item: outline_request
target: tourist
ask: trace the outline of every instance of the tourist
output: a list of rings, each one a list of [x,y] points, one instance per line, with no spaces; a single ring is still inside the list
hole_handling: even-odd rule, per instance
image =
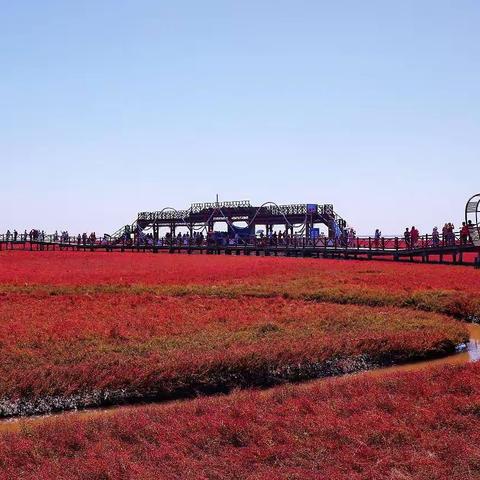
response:
[[[374,239],[374,244],[376,249],[380,248],[379,247],[381,236],[382,235],[380,230],[378,229],[375,230]]]
[[[356,231],[352,228],[349,229],[348,240],[349,246],[354,247],[355,247],[356,233]]]
[[[450,246],[455,246],[455,228],[453,224],[454,223],[448,223],[447,226],[447,244]]]
[[[414,227],[416,226],[412,226],[410,233],[411,241],[411,246],[412,248],[416,248],[418,243],[419,237],[419,231]]]
[[[436,226],[433,228],[432,235],[432,246],[436,248],[437,247],[439,247],[440,241],[440,237],[439,232],[437,227]]]
[[[404,238],[407,250],[408,249],[411,247],[411,234],[408,227],[407,227],[404,233]]]
[[[449,224],[445,223],[442,229],[442,240],[443,246],[446,246],[448,242],[448,225]]]
[[[469,228],[466,223],[467,222],[463,222],[462,225],[462,227],[460,233],[460,237],[461,245],[466,245],[470,239],[470,233]]]
[[[475,235],[474,232],[474,226],[471,220],[468,220],[467,227],[469,231],[469,241],[472,242],[473,242],[473,240],[472,236]],[[480,228],[480,223],[479,226]]]

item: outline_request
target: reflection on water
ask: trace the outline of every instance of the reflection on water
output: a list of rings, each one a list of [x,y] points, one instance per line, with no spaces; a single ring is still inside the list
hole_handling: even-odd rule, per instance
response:
[[[469,331],[470,339],[467,345],[457,353],[439,359],[427,360],[401,365],[396,365],[388,367],[384,367],[364,372],[366,374],[378,376],[393,372],[411,371],[415,371],[423,369],[427,367],[432,367],[442,365],[458,365],[470,362],[474,362],[480,360],[480,324],[468,324],[467,327]]]
[[[429,367],[433,367],[441,365],[457,365],[480,360],[480,324],[468,324],[470,339],[468,344],[464,346],[458,353],[445,357],[437,359],[421,361],[402,365],[396,365],[388,367],[383,367],[362,372],[358,374],[378,376],[389,374],[393,372],[412,371],[417,371]],[[23,418],[16,418],[0,420],[0,433],[5,432],[14,432],[24,430],[46,418],[54,416],[77,415],[81,415],[85,417],[112,412],[126,408],[135,408],[135,406],[115,406],[107,408],[101,408],[79,411],[72,411],[55,413],[50,415],[42,415],[37,417]]]
[[[470,337],[470,341],[468,347],[467,346],[470,361],[475,361],[480,360],[480,324],[470,324],[469,327]]]

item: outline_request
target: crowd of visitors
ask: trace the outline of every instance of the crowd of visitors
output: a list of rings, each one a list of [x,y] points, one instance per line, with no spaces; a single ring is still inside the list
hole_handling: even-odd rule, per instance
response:
[[[98,239],[97,238],[95,232],[94,232],[89,235],[86,233],[80,234],[76,237],[70,237],[69,232],[67,231],[63,231],[59,234],[57,230],[54,234],[47,235],[44,230],[32,229],[29,231],[25,230],[24,233],[20,233],[16,230],[11,231],[8,229],[4,236],[4,240],[8,242],[44,242],[67,243],[90,244],[96,243]]]
[[[5,235],[5,239],[7,242],[28,241],[45,241],[47,236],[44,230],[32,229],[28,232],[24,229],[24,233],[20,233],[15,229],[11,232],[8,228]]]
[[[471,242],[471,235],[470,233],[473,226],[470,220],[468,223],[462,221],[462,226],[458,234],[458,239],[456,233],[454,224],[450,222],[444,224],[441,234],[437,226],[434,227],[430,236],[425,236],[423,241],[426,246],[431,246],[435,247],[444,246],[454,246],[458,244],[465,245]],[[411,229],[407,228],[404,233],[404,241],[407,248],[417,248],[419,245],[420,234],[418,230],[414,225]]]
[[[385,240],[380,229],[376,228],[373,238],[368,239],[368,245],[364,238],[358,238],[356,232],[353,228],[341,228],[336,224],[330,228],[328,237],[323,233],[316,230],[315,235],[311,234],[306,237],[304,232],[293,234],[287,230],[272,231],[267,234],[260,231],[255,235],[247,235],[229,232],[201,231],[173,234],[168,232],[165,236],[156,239],[156,246],[172,245],[177,246],[217,246],[254,244],[261,246],[298,246],[299,242],[317,246],[365,247],[370,246],[377,249],[385,247]],[[45,230],[33,229],[20,233],[14,229],[13,231],[7,230],[4,239],[8,242],[59,242],[80,245],[108,244],[113,241],[127,245],[144,245],[151,247],[155,245],[155,240],[152,233],[147,234],[140,230],[134,231],[127,231],[119,238],[113,239],[107,235],[98,238],[95,232],[79,234],[72,238],[67,230],[61,232],[55,231],[54,235],[46,235]],[[403,245],[407,248],[417,248],[425,245],[435,247],[443,246],[466,245],[471,241],[470,233],[473,226],[470,222],[463,222],[457,236],[453,222],[445,223],[441,231],[435,226],[432,231],[431,235],[420,236],[419,230],[414,226],[405,229],[403,236]],[[401,247],[402,239],[399,243]]]

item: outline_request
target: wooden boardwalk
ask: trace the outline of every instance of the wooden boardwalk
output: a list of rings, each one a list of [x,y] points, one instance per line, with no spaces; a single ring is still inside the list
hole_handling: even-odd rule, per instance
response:
[[[480,266],[480,193],[470,198],[465,209],[465,221],[461,232],[446,231],[441,233],[434,230],[431,235],[414,236],[406,231],[405,236],[357,237],[355,233],[334,210],[332,204],[302,204],[278,205],[272,202],[267,202],[257,207],[246,201],[223,202],[192,204],[188,210],[177,210],[169,207],[153,212],[140,212],[132,225],[126,225],[113,234],[97,238],[94,233],[72,236],[67,233],[49,235],[36,229],[20,234],[16,230],[0,235],[0,250],[60,251],[121,252],[145,252],[158,253],[271,256],[401,261]],[[215,231],[216,222],[226,223],[228,228],[226,232]],[[328,227],[328,236],[319,233],[318,224]],[[258,225],[266,227],[266,235],[256,235]],[[160,238],[160,229],[170,230],[164,237]],[[248,227],[237,227],[234,222],[243,222]],[[189,233],[176,234],[176,229],[181,228]],[[276,233],[274,227],[283,225],[283,229]]]
[[[363,247],[360,241],[354,246],[330,245],[326,243],[322,245],[311,245],[306,242],[301,242],[296,245],[261,245],[257,244],[237,245],[170,245],[166,244],[155,246],[145,244],[96,242],[91,244],[72,242],[65,243],[52,241],[8,241],[0,239],[0,251],[7,251],[20,250],[41,252],[46,251],[119,252],[195,254],[218,255],[275,256],[313,258],[372,260],[403,261],[436,264],[444,264],[467,265],[480,267],[478,252],[478,248],[471,244],[463,245],[439,246],[435,247],[430,245],[423,247],[410,248],[400,247],[394,248],[380,245],[376,248],[370,241]]]

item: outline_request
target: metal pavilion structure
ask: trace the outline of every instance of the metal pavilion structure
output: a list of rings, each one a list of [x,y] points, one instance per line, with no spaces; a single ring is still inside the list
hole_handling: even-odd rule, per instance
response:
[[[158,240],[160,229],[165,228],[169,230],[170,235],[174,236],[179,227],[187,228],[191,237],[196,232],[214,232],[215,224],[220,222],[227,224],[229,233],[240,232],[254,237],[258,226],[265,226],[265,232],[267,236],[273,233],[274,227],[278,226],[291,235],[296,234],[309,238],[314,227],[322,224],[328,228],[328,237],[333,238],[347,227],[347,222],[335,212],[332,204],[297,204],[279,205],[273,202],[266,202],[259,206],[254,206],[248,200],[238,201],[215,202],[209,203],[194,203],[187,209],[181,211],[171,207],[167,207],[158,211],[140,212],[132,225],[127,225],[113,234],[112,238],[120,238],[126,235],[139,235],[143,233],[150,232],[153,236],[154,243]]]

